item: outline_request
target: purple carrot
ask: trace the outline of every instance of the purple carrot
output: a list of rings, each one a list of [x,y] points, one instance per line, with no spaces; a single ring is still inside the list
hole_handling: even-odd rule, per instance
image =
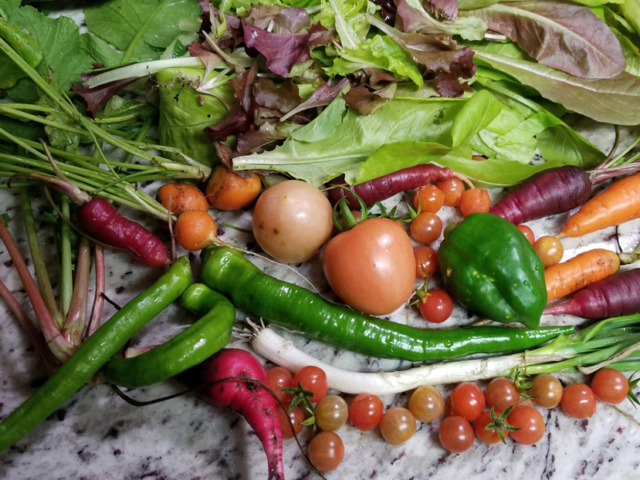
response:
[[[567,302],[547,307],[543,313],[547,315],[553,315],[566,314],[579,316],[588,319],[599,319],[631,314],[640,312],[640,269],[634,269],[608,278],[590,285],[574,294]]]
[[[361,197],[364,202],[367,206],[373,205],[377,202],[387,199],[403,191],[415,189],[433,182],[444,180],[453,177],[458,176],[452,170],[434,165],[419,165],[397,171],[351,187],[356,194]],[[345,190],[341,188],[334,188],[329,191],[329,198],[332,204],[337,203],[341,198],[346,197],[351,208],[358,209],[359,205],[355,197]]]
[[[529,221],[569,211],[581,205],[587,201],[591,192],[592,182],[588,174],[583,170],[574,166],[563,166],[538,173],[510,192],[489,211],[515,224],[519,224]]]

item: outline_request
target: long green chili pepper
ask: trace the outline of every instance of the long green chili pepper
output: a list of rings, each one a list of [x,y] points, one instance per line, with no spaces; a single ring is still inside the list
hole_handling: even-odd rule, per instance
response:
[[[574,333],[574,327],[552,327],[533,329],[502,327],[475,327],[446,330],[420,329],[368,316],[343,306],[333,304],[306,289],[276,279],[264,273],[245,258],[241,252],[225,247],[209,246],[203,255],[202,276],[205,284],[229,297],[237,307],[280,326],[300,332],[311,338],[359,353],[378,357],[397,358],[413,361],[439,361],[481,353],[501,353],[525,350],[544,343],[560,335]]]
[[[131,336],[182,294],[191,282],[191,270],[188,257],[184,256],[178,259],[163,276],[150,287],[129,302],[82,344],[70,359],[35,393],[5,419],[0,424],[0,452],[8,448],[56,410],[91,378],[117,351],[121,349]]]
[[[177,375],[202,362],[221,349],[230,341],[235,314],[235,310],[231,302],[222,295],[201,284],[192,284],[181,297],[182,306],[193,313],[203,316],[196,323],[167,342],[140,355],[130,358],[113,357],[105,366],[103,373],[115,384],[129,388],[136,388],[163,381]]]

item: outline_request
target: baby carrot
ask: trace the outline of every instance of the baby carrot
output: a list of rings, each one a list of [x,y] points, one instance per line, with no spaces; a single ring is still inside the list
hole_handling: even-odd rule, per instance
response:
[[[569,218],[558,236],[559,238],[568,237],[579,237],[611,226],[615,226],[640,217],[640,172],[616,182],[607,189],[594,197],[585,204],[573,215]]]
[[[563,297],[583,288],[593,283],[604,279],[612,275],[619,269],[620,263],[618,255],[614,252],[603,249],[595,249],[583,253],[565,262],[553,266],[545,270],[545,278],[547,293],[547,301],[551,301],[558,298]]]

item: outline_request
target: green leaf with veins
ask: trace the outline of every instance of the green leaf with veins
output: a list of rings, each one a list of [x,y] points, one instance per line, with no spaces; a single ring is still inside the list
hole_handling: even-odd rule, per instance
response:
[[[111,1],[97,3],[85,9],[86,23],[90,31],[125,52],[121,60],[123,64],[134,61],[146,61],[160,58],[165,49],[182,33],[179,24],[181,20],[196,21],[202,12],[197,0],[109,0]]]
[[[120,65],[123,54],[117,51],[106,42],[99,37],[88,33],[81,34],[81,46],[83,51],[98,63],[102,63],[106,67],[114,67]]]
[[[40,93],[34,82],[29,78],[22,78],[11,88],[6,91],[7,94],[10,99],[17,103],[27,103],[29,104],[36,103],[40,97]]]
[[[331,67],[326,69],[326,73],[332,77],[337,75],[344,76],[362,69],[369,68],[384,70],[393,73],[398,79],[410,79],[419,87],[423,85],[423,78],[418,67],[409,54],[388,36],[377,35],[353,49],[343,49]]]
[[[37,69],[42,74],[51,78],[53,84],[63,91],[68,90],[71,84],[79,81],[80,74],[92,70],[92,59],[81,49],[79,33],[79,29],[75,21],[68,17],[48,18],[33,7],[27,6],[17,8],[7,8],[8,2],[4,1],[0,6],[8,15],[7,19],[16,25],[25,29],[38,42],[43,54],[43,58]],[[3,61],[0,57],[0,66]]]
[[[76,152],[80,143],[81,137],[78,133],[71,132],[50,126],[45,126],[45,131],[49,138],[49,142],[52,147],[72,153]],[[47,115],[46,119],[62,125],[77,127],[77,123],[70,117],[64,113],[59,111],[57,111]]]
[[[346,110],[346,104],[342,96],[338,96],[330,103],[314,121],[294,131],[290,136],[295,140],[309,142],[320,141],[329,138],[341,124]]]
[[[44,138],[45,133],[42,125],[35,122],[26,122],[1,115],[0,116],[0,128],[15,136],[34,141],[38,141],[39,138]]]

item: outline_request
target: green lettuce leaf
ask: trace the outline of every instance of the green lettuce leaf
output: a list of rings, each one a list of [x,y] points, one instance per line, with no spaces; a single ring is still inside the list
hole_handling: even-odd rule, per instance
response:
[[[202,12],[197,0],[112,0],[105,2],[97,2],[85,9],[86,24],[91,32],[125,52],[122,58],[123,63],[135,61],[147,61],[160,58],[165,49],[183,32],[180,28],[180,20],[196,21]]]
[[[202,132],[205,128],[221,122],[227,115],[226,107],[219,99],[213,96],[199,94],[192,85],[198,85],[204,73],[204,69],[188,68],[173,68],[160,71],[156,76],[159,85],[160,107],[159,135],[161,144],[178,148],[186,155],[202,163],[209,165],[216,163],[217,157],[213,142]],[[234,103],[233,89],[227,84],[213,88],[213,92],[225,101],[229,106]]]
[[[480,42],[470,45],[475,53],[475,60],[489,65],[515,78],[522,83],[536,89],[543,97],[561,104],[566,108],[601,122],[625,125],[640,125],[640,78],[625,72],[611,79],[583,79],[542,65],[532,60],[514,44],[501,44]]]
[[[89,33],[81,34],[81,46],[83,51],[87,53],[96,63],[101,63],[106,67],[115,67],[121,64],[123,54],[117,51],[106,42],[100,38]]]
[[[408,53],[389,37],[378,35],[360,44],[356,49],[343,49],[331,68],[326,69],[328,76],[345,76],[356,71],[367,68],[372,68],[384,70],[391,72],[399,79],[410,79],[419,87],[423,85],[423,79],[419,69]]]
[[[338,96],[330,103],[314,121],[296,130],[291,134],[291,138],[298,141],[311,142],[320,141],[329,138],[341,124],[346,110],[346,103],[342,96]]]

